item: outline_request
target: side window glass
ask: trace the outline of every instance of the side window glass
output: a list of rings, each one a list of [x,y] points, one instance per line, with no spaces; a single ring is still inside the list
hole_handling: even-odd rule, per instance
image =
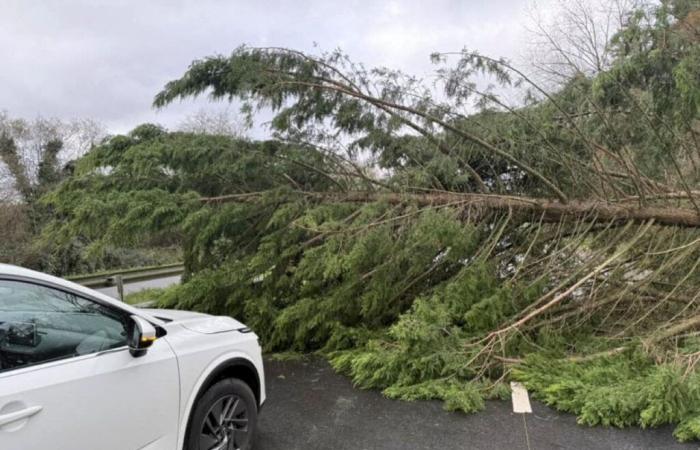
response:
[[[46,362],[108,350],[126,345],[128,319],[124,314],[95,302],[58,290],[23,282],[0,280],[0,372]]]

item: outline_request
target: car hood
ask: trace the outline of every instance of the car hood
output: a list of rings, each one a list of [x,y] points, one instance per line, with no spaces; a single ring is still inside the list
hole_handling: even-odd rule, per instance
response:
[[[178,310],[156,309],[143,309],[143,311],[153,316],[166,322],[178,324],[189,330],[205,334],[211,334],[238,330],[246,328],[244,324],[228,316],[214,316],[202,313]]]

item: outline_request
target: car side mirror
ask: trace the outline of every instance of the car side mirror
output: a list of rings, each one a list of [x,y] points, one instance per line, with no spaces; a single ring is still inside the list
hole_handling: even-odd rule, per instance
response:
[[[147,349],[154,343],[157,338],[157,331],[154,325],[142,318],[134,315],[131,315],[131,328],[128,341],[129,351],[133,357],[139,357],[143,356],[147,353]]]

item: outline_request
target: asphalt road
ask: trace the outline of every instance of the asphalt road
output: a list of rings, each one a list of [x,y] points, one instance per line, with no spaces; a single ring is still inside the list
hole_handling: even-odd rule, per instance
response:
[[[559,413],[539,403],[533,403],[533,414],[523,415],[512,413],[511,402],[489,401],[485,412],[469,415],[445,412],[438,401],[407,402],[390,400],[375,391],[363,391],[353,388],[349,380],[334,373],[324,360],[312,359],[307,361],[267,361],[266,372],[268,399],[261,412],[255,450],[291,450],[300,449],[347,450],[490,449],[538,450],[561,449],[601,449],[620,450],[653,449],[698,449],[697,444],[679,444],[672,436],[672,427],[644,430],[633,428],[620,430],[600,427],[591,428],[577,425],[574,416]]]

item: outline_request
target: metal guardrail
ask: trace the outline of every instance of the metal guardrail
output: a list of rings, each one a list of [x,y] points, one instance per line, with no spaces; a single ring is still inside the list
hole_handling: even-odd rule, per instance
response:
[[[111,287],[126,284],[163,278],[180,275],[184,272],[184,265],[180,263],[166,265],[146,267],[116,271],[68,277],[67,279],[74,282],[90,288],[100,288]]]

